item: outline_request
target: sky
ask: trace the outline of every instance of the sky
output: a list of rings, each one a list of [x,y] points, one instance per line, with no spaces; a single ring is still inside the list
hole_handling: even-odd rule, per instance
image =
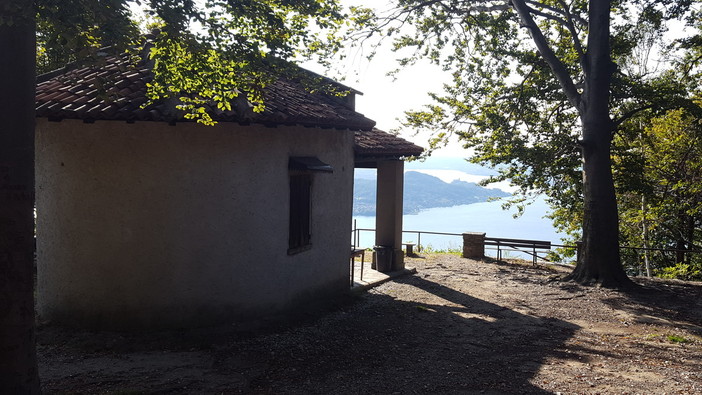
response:
[[[427,92],[441,92],[443,82],[451,78],[437,66],[428,64],[421,64],[409,67],[403,70],[394,77],[385,75],[396,67],[395,55],[391,53],[380,53],[373,60],[360,65],[349,65],[343,66],[351,74],[358,73],[349,77],[342,83],[364,93],[356,98],[356,111],[377,122],[376,128],[387,131],[391,131],[401,126],[400,121],[406,110],[417,110],[432,102]],[[402,129],[400,136],[420,146],[428,146],[428,134],[414,135],[415,130],[409,129]],[[467,152],[457,141],[450,146],[436,151],[434,155],[441,156],[466,156]],[[314,65],[304,65],[314,71],[322,72],[322,70],[314,70]]]

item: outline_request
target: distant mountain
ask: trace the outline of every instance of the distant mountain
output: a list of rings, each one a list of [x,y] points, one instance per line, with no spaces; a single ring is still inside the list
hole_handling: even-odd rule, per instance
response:
[[[436,207],[446,207],[483,202],[491,198],[495,198],[509,196],[509,194],[498,189],[487,189],[476,184],[456,180],[448,184],[437,177],[408,170],[405,174],[404,183],[404,214],[415,214],[423,210]],[[354,181],[354,215],[365,216],[375,215],[376,191],[376,179],[367,177],[361,178],[356,177]]]
[[[407,161],[404,166],[406,170],[419,170],[423,169],[446,170],[455,170],[464,172],[468,174],[486,176],[498,174],[495,170],[484,167],[480,165],[469,162],[464,158],[450,157],[435,157],[434,156],[421,160]]]

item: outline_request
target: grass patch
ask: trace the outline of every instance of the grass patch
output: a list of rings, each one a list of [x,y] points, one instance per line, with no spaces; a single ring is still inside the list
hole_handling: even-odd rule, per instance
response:
[[[689,340],[681,336],[675,335],[667,335],[667,340],[673,343],[680,344],[689,342]]]
[[[421,253],[438,254],[443,254],[462,255],[462,248],[454,247],[450,246],[446,248],[435,248],[430,244],[425,246],[421,246]]]

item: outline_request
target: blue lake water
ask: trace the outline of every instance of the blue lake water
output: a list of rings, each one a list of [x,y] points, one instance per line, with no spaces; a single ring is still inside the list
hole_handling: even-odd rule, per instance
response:
[[[489,202],[441,208],[433,208],[414,215],[403,215],[403,231],[426,231],[450,233],[477,232],[483,232],[489,237],[513,238],[550,241],[555,244],[561,244],[561,235],[554,229],[550,219],[544,217],[548,211],[548,205],[542,200],[538,200],[526,208],[522,216],[515,219],[512,215],[514,211],[502,209],[500,201]],[[435,249],[462,249],[462,238],[458,236],[432,235],[421,234],[421,242],[422,246],[430,246]],[[357,228],[375,229],[375,217],[363,216],[354,217]],[[374,245],[374,232],[366,231],[361,231],[359,246],[364,247],[370,247]],[[417,234],[409,233],[403,233],[403,242],[418,242]],[[520,254],[514,253],[510,256],[516,256]]]

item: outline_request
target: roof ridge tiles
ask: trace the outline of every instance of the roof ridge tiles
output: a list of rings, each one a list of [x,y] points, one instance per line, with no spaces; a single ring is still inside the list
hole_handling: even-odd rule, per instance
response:
[[[89,66],[73,64],[38,77],[36,100],[36,117],[45,117],[51,120],[78,119],[87,122],[102,120],[172,122],[193,122],[184,119],[182,111],[176,110],[174,101],[159,101],[142,108],[146,101],[146,83],[152,80],[153,76],[145,65],[132,63],[127,55],[107,55],[100,64]],[[375,123],[338,99],[326,94],[312,93],[306,90],[301,83],[281,78],[264,89],[264,112],[253,112],[251,104],[242,97],[233,101],[231,110],[223,111],[213,105],[209,105],[213,118],[217,121],[248,125],[255,123],[266,125],[297,125],[355,131],[355,152],[358,157],[365,158],[416,156],[422,154],[423,148],[401,138],[374,128]],[[349,88],[352,94],[361,94]],[[325,81],[333,81],[323,76]]]
[[[91,120],[113,120],[119,114],[119,119],[123,119],[125,114],[135,112],[135,118],[143,119],[138,108],[146,101],[146,83],[152,79],[152,75],[144,65],[132,63],[127,55],[106,55],[99,64],[88,66],[81,66],[76,63],[43,75],[38,78],[37,93],[37,117],[82,119],[87,116],[86,112],[77,110],[81,104],[91,103],[97,98],[95,114],[90,113]],[[312,93],[305,90],[301,83],[281,78],[264,89],[265,111],[246,115],[245,122],[265,123],[276,122],[277,119],[293,120],[298,119],[312,125],[318,124],[343,129],[370,130],[376,123],[339,102],[334,102],[326,94]],[[243,113],[236,111],[229,113],[213,113],[216,121],[235,122],[242,120]],[[152,113],[148,120],[169,122],[173,121],[172,117],[165,114],[172,112],[160,110],[156,113]],[[161,108],[172,105],[166,102],[155,102],[154,106]],[[117,111],[101,111],[112,105],[118,105]],[[67,109],[58,114],[51,111],[57,108]],[[192,122],[181,117],[179,121]]]

